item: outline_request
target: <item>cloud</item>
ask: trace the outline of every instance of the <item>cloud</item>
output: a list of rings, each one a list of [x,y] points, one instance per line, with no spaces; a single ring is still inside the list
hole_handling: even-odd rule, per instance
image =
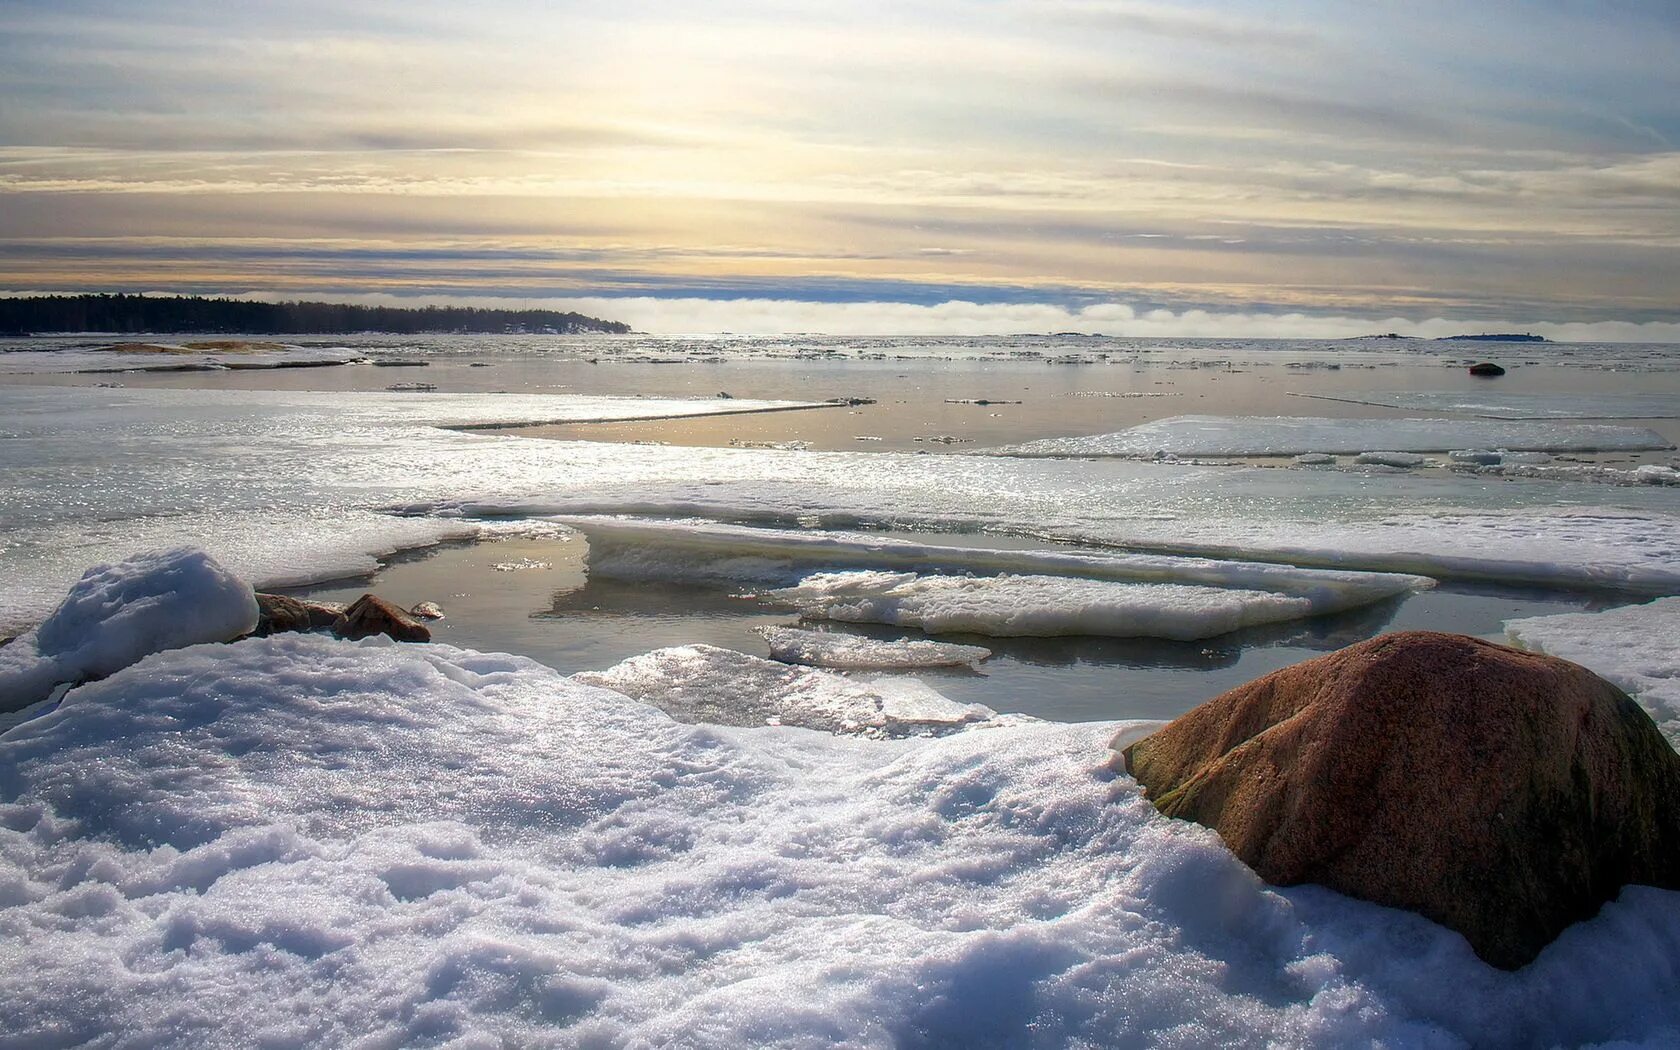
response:
[[[316,298],[376,305],[453,305],[573,311],[628,323],[638,331],[659,335],[734,334],[742,335],[969,336],[1047,333],[1064,331],[1137,338],[1298,339],[1340,339],[1387,332],[1429,338],[1488,331],[1527,331],[1566,342],[1680,343],[1680,322],[1633,323],[1618,321],[1557,323],[1517,319],[1362,317],[1296,312],[1284,313],[1143,309],[1112,301],[1076,307],[1043,302],[979,303],[956,300],[924,305],[898,302],[820,302],[774,299],[729,299],[629,297],[544,297],[351,295],[304,292],[283,296],[255,292],[241,297],[267,301],[286,298]]]

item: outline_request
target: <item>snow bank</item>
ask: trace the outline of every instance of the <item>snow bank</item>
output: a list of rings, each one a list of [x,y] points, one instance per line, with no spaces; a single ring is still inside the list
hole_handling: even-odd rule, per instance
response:
[[[1680,598],[1671,597],[1596,613],[1574,613],[1506,621],[1506,632],[1514,644],[1581,664],[1628,692],[1650,713],[1671,743],[1680,749]]]
[[[771,658],[776,661],[850,670],[886,670],[925,667],[950,667],[973,666],[991,657],[991,651],[982,647],[939,642],[925,639],[884,640],[834,632],[775,626],[757,630],[769,646]]]
[[[1675,446],[1664,437],[1646,428],[1515,420],[1509,421],[1434,419],[1351,419],[1320,417],[1244,417],[1180,416],[1145,423],[1121,432],[1072,438],[1048,439],[989,450],[985,454],[1013,456],[1114,456],[1145,457],[1161,453],[1182,456],[1290,456],[1307,453],[1357,453],[1374,450],[1401,452],[1442,452],[1474,446],[1539,451],[1590,451],[1667,449]]]
[[[810,575],[794,587],[771,591],[768,597],[797,606],[807,617],[921,628],[931,633],[971,633],[1004,637],[1085,635],[1164,638],[1185,641],[1211,637],[1249,626],[1302,618],[1315,613],[1310,599],[1260,591],[1157,583],[1131,583],[1062,577],[1015,575],[968,577],[870,571],[853,571]]]
[[[258,610],[253,590],[202,551],[182,548],[163,552],[136,555],[118,563],[99,565],[86,571],[55,610],[39,627],[0,648],[0,707],[14,709],[43,701],[57,684],[106,677],[152,653],[207,642],[224,642],[250,632],[257,624]]]
[[[631,658],[607,670],[573,675],[574,681],[607,688],[652,705],[685,722],[743,726],[780,725],[875,737],[942,731],[993,718],[997,713],[982,705],[955,703],[914,678],[881,678],[864,681],[825,671],[796,667],[709,645],[693,645],[661,649]]]
[[[930,738],[863,740],[795,730],[682,726],[653,709],[508,656],[293,636],[168,652],[74,693],[65,706],[0,736],[0,996],[13,1045],[962,1046],[1013,1038],[1039,1046],[1236,1045],[1516,1046],[1673,1039],[1680,1030],[1672,960],[1680,934],[1680,895],[1634,887],[1514,975],[1482,965],[1459,937],[1419,918],[1311,888],[1266,888],[1204,828],[1160,818],[1128,779],[1103,771],[1113,725],[1020,722]]]
[[[615,578],[676,580],[730,584],[790,584],[820,569],[869,569],[1035,576],[1082,577],[1100,581],[1171,583],[1272,592],[1305,599],[1313,614],[1341,611],[1434,585],[1432,580],[1418,576],[1297,568],[1285,565],[1086,550],[1027,550],[928,544],[864,533],[795,531],[692,521],[659,521],[580,516],[555,519],[589,537],[589,572]]]

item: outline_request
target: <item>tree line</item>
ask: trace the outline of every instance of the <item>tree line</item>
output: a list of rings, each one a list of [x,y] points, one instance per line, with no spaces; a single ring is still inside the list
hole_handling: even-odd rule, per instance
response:
[[[504,334],[509,333],[630,333],[629,325],[576,313],[537,309],[509,310],[433,306],[407,308],[307,301],[273,303],[193,296],[149,296],[125,294],[84,294],[0,298],[0,333],[87,332],[138,333],[340,334],[363,332]]]

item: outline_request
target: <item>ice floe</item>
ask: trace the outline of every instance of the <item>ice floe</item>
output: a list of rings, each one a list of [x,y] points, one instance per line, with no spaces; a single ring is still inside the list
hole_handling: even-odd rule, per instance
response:
[[[850,670],[889,670],[928,667],[957,667],[974,666],[990,658],[992,652],[984,647],[941,642],[925,639],[880,639],[842,633],[780,626],[757,629],[768,645],[772,659],[782,662]]]
[[[1255,590],[1162,583],[1132,583],[1058,576],[1008,575],[973,577],[862,570],[811,575],[795,586],[770,592],[768,597],[797,606],[806,617],[919,628],[932,633],[970,633],[1002,637],[1042,637],[1076,635],[1162,638],[1185,641],[1211,637],[1246,627],[1302,618],[1314,614],[1314,603],[1306,598]]]
[[[200,551],[182,548],[136,555],[123,561],[90,567],[40,626],[0,648],[0,709],[12,710],[44,701],[58,684],[105,677],[153,653],[205,642],[226,642],[254,629],[259,612],[252,588]]]
[[[1670,597],[1600,612],[1563,614],[1506,621],[1505,628],[1514,644],[1576,662],[1592,670],[1632,695],[1655,719],[1671,743],[1680,749],[1680,598]]]
[[[982,705],[955,703],[913,677],[882,677],[867,681],[813,668],[793,666],[710,645],[691,645],[661,649],[631,658],[602,672],[581,672],[572,677],[581,683],[603,687],[655,706],[683,722],[743,726],[784,725],[836,733],[880,737],[945,731],[994,718],[997,713]]]
[[[1300,599],[1301,616],[1342,611],[1434,585],[1421,576],[1309,569],[1276,564],[1099,551],[1005,549],[933,544],[853,532],[806,532],[693,521],[666,521],[567,516],[559,521],[589,536],[588,571],[616,578],[725,583],[791,584],[821,569],[884,569],[883,578],[910,570],[923,573],[970,573],[1114,583],[1195,585],[1205,590],[1234,589],[1251,594],[1266,592]]]
[[[1482,965],[1461,938],[1420,918],[1309,887],[1265,887],[1204,828],[1160,817],[1129,780],[1104,771],[1113,725],[1018,721],[928,738],[867,740],[792,729],[680,725],[653,708],[519,659],[447,648],[286,636],[168,652],[71,694],[62,707],[0,735],[0,990],[7,1040],[22,1045],[958,1046],[983,1044],[1009,1032],[1042,1046],[1235,1045],[1573,1045],[1622,1039],[1656,1046],[1680,1033],[1680,1002],[1672,993],[1680,895],[1634,886],[1515,974]]]
[[[1579,391],[1561,393],[1396,391],[1342,396],[1300,393],[1293,396],[1417,411],[1448,412],[1503,419],[1635,419],[1680,417],[1680,406],[1673,397],[1652,394],[1602,393]]]
[[[1106,456],[1145,457],[1161,454],[1181,456],[1290,456],[1307,453],[1414,452],[1440,452],[1471,447],[1505,448],[1515,450],[1560,451],[1652,450],[1674,448],[1670,441],[1651,430],[1631,427],[1520,420],[1395,419],[1351,419],[1320,417],[1249,417],[1181,416],[1144,423],[1121,432],[1080,437],[1046,439],[990,450],[986,454],[1013,456]]]

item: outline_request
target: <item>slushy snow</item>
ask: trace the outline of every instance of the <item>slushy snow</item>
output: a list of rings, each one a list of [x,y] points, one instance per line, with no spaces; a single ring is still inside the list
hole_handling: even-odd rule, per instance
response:
[[[1309,887],[1267,888],[1202,827],[1160,817],[1128,778],[1106,772],[1107,742],[1121,725],[1015,721],[928,738],[868,740],[793,729],[681,725],[657,710],[520,659],[453,649],[295,635],[167,652],[70,694],[62,707],[0,735],[0,999],[11,1046],[969,1046],[1016,1038],[1025,1046],[1528,1046],[1630,1040],[1655,1045],[1680,1036],[1680,1001],[1673,993],[1680,895],[1634,886],[1514,974],[1483,965],[1460,937],[1419,917]]]
[[[205,642],[225,642],[250,632],[257,625],[258,611],[253,589],[200,550],[184,548],[142,555],[88,569],[50,616],[36,629],[0,648],[0,710],[13,710],[45,700],[57,684],[105,677],[150,654]]]
[[[607,688],[652,705],[683,722],[740,726],[780,725],[875,737],[942,731],[993,718],[997,713],[981,704],[957,704],[913,677],[885,677],[863,680],[812,668],[792,666],[709,645],[691,645],[665,648],[630,658],[602,672],[583,672],[573,676],[577,682]]]
[[[1318,417],[1246,417],[1180,416],[1144,423],[1121,432],[1080,437],[1046,439],[990,450],[988,454],[1018,456],[1107,456],[1146,457],[1161,453],[1183,456],[1290,456],[1308,453],[1357,453],[1369,451],[1442,452],[1470,447],[1487,447],[1537,451],[1589,451],[1669,449],[1673,444],[1648,428],[1522,420],[1504,421],[1419,418],[1399,419],[1361,419]]]
[[[1666,597],[1641,605],[1632,605],[1594,613],[1573,613],[1506,621],[1506,632],[1514,644],[1581,664],[1626,691],[1648,711],[1675,748],[1680,749],[1680,598]]]
[[[991,651],[983,647],[916,639],[886,640],[841,633],[771,625],[757,630],[769,647],[771,658],[776,661],[847,670],[888,670],[924,667],[952,667],[973,666],[991,657]]]
[[[1161,583],[1131,583],[1062,577],[1023,575],[980,577],[932,575],[864,570],[810,575],[796,586],[770,592],[766,597],[797,606],[806,617],[917,628],[933,633],[970,633],[1003,637],[1087,635],[1118,637],[1151,637],[1187,641],[1211,637],[1246,627],[1312,616],[1314,604],[1307,598],[1261,591]]]

